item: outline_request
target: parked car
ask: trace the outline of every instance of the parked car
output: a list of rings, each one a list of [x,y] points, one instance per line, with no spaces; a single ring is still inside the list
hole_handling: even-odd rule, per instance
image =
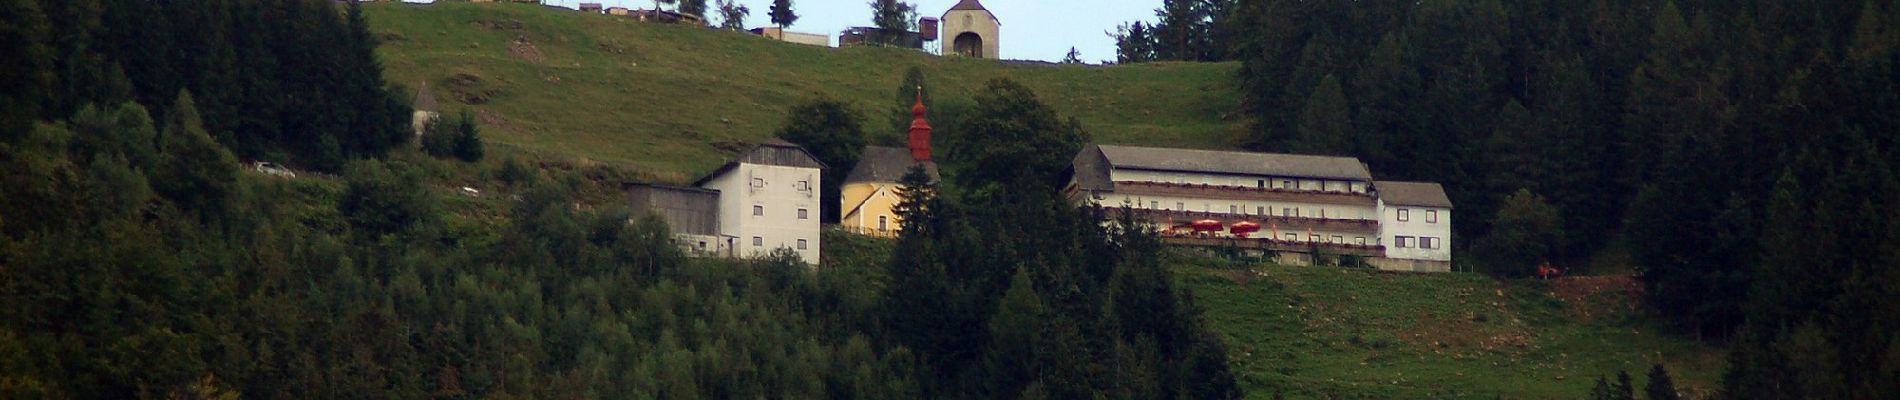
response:
[[[297,177],[295,172],[274,163],[261,161],[253,162],[253,167],[256,171],[267,175],[289,179]]]

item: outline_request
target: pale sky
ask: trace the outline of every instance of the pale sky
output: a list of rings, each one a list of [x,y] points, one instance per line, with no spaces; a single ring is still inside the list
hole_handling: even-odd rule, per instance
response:
[[[1078,50],[1083,60],[1092,63],[1114,59],[1114,45],[1106,33],[1113,30],[1120,23],[1138,20],[1154,21],[1154,8],[1159,8],[1160,0],[982,0],[982,4],[1001,21],[1001,55],[1006,59],[1057,61],[1063,58],[1072,45]],[[794,0],[793,8],[800,18],[788,30],[830,35],[835,45],[839,32],[850,26],[872,26],[870,0]],[[654,8],[654,0],[544,0],[548,4],[573,8],[582,2],[598,2],[608,7]],[[737,0],[752,11],[745,25],[750,28],[770,25],[769,11],[772,0]],[[939,17],[959,0],[910,0],[909,3],[917,5],[920,17],[931,16]],[[709,15],[715,7],[716,0],[708,0]],[[717,14],[707,16],[717,24]]]

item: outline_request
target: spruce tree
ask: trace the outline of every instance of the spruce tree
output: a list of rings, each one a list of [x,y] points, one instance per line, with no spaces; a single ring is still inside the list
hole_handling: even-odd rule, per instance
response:
[[[1673,380],[1661,364],[1656,364],[1648,374],[1647,378],[1648,382],[1645,387],[1645,394],[1648,400],[1677,400],[1681,398],[1674,385]]]
[[[1329,74],[1324,77],[1308,99],[1301,114],[1297,138],[1288,148],[1297,153],[1331,155],[1350,155],[1355,135],[1351,124],[1350,107],[1337,78]]]
[[[153,175],[155,190],[176,202],[183,208],[207,218],[225,213],[230,200],[237,190],[238,160],[224,147],[216,142],[205,130],[190,92],[181,91],[172,107],[160,139],[160,159],[158,171]]]
[[[0,0],[0,141],[10,140],[32,128],[32,121],[41,118],[40,112],[51,90],[54,77],[51,63],[52,51],[46,46],[49,28],[47,19],[40,9],[36,0]]]
[[[821,185],[821,221],[836,222],[839,217],[840,188],[844,179],[859,161],[866,143],[865,135],[858,117],[844,103],[831,99],[821,98],[792,106],[787,112],[784,124],[777,133],[777,137],[801,146],[828,167],[822,174]]]

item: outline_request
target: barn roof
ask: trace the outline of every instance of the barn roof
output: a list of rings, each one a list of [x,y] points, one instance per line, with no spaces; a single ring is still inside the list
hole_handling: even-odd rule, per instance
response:
[[[700,186],[734,169],[740,164],[769,165],[821,169],[827,169],[825,165],[800,146],[777,138],[773,138],[752,147],[724,165],[693,183],[693,186]]]
[[[1283,154],[1103,145],[1099,149],[1107,167],[1117,169],[1134,169],[1177,172],[1331,179],[1362,181],[1371,181],[1372,177],[1365,164],[1352,157]]]
[[[866,146],[859,161],[845,179],[843,183],[866,182],[897,182],[909,171],[910,167],[918,163],[912,157],[908,149],[895,147],[875,146]],[[933,162],[925,161],[924,166],[926,172],[933,181],[940,179],[937,165]]]
[[[1452,208],[1453,206],[1440,183],[1423,182],[1376,181],[1373,185],[1382,201],[1388,205],[1398,205],[1432,207]]]

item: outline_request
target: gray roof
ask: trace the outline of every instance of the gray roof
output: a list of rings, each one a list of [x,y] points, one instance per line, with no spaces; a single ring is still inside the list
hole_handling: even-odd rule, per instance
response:
[[[743,152],[733,160],[729,162],[693,183],[693,186],[700,186],[732,170],[740,164],[769,165],[822,169],[827,169],[825,165],[800,146],[774,137]]]
[[[843,183],[864,182],[897,182],[908,172],[910,167],[916,164],[907,148],[876,146],[868,146],[864,149],[859,161],[845,179]],[[940,180],[937,165],[933,162],[925,161],[924,166],[926,172],[933,181]]]
[[[1437,183],[1423,182],[1377,181],[1373,185],[1380,199],[1388,205],[1398,205],[1432,207],[1452,208],[1453,206],[1442,186]]]
[[[1104,145],[1099,145],[1099,149],[1108,167],[1119,169],[1136,169],[1162,171],[1242,175],[1371,181],[1372,177],[1365,164],[1352,157],[1281,154]]]
[[[950,8],[950,10],[983,10],[987,11],[985,7],[981,5],[978,0],[961,0],[960,2]]]
[[[428,85],[425,81],[418,90],[413,103],[413,109],[418,111],[439,112],[440,105],[429,90]]]
[[[1109,172],[1109,167],[1098,145],[1086,145],[1077,155],[1072,162],[1072,182],[1079,190],[1102,191],[1110,191],[1114,189]]]

